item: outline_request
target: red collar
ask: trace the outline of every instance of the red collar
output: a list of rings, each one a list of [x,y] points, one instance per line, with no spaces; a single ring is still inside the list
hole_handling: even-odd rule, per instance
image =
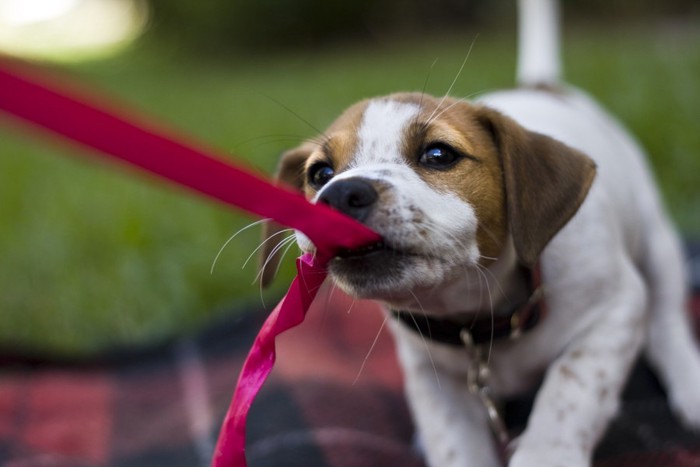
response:
[[[533,269],[523,269],[530,283],[530,293],[528,298],[525,302],[515,306],[505,314],[493,317],[490,310],[477,313],[475,319],[469,323],[418,315],[409,312],[392,310],[392,315],[409,329],[417,333],[426,339],[442,344],[461,347],[465,345],[465,338],[470,339],[472,345],[480,345],[503,339],[515,339],[537,325],[546,315],[546,310],[540,266],[539,262]]]

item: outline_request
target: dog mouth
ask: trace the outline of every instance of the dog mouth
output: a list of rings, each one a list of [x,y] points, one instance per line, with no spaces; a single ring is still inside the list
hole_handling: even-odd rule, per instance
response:
[[[367,258],[371,256],[375,256],[384,253],[396,253],[397,250],[388,245],[385,241],[381,240],[378,242],[357,248],[351,249],[342,249],[337,252],[335,258],[341,260],[354,260]]]
[[[377,258],[384,258],[388,257],[397,258],[404,258],[422,256],[427,256],[408,248],[395,245],[388,242],[384,239],[375,243],[352,249],[342,249],[336,252],[334,259],[337,261],[354,262],[371,261]]]
[[[380,241],[358,248],[340,250],[329,264],[329,272],[339,286],[351,295],[360,298],[377,298],[376,293],[380,285],[389,277],[397,277],[406,267],[406,259],[384,241]]]
[[[340,251],[328,264],[329,273],[335,285],[354,298],[379,300],[385,303],[406,303],[411,302],[413,295],[426,287],[432,287],[444,279],[447,266],[446,260],[411,249],[400,248],[384,241],[353,249]]]
[[[353,297],[367,299],[394,300],[412,294],[415,287],[432,286],[443,279],[451,269],[450,260],[423,250],[420,245],[399,245],[383,240],[358,248],[340,250],[328,264],[329,272],[336,285]]]
[[[406,275],[415,267],[420,255],[382,240],[359,248],[340,250],[329,264],[329,271],[339,285],[347,292],[354,296],[362,298],[380,298],[383,294],[397,291],[397,279]]]

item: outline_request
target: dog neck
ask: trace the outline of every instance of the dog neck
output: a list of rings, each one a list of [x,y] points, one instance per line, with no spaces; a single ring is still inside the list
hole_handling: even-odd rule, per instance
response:
[[[508,239],[500,256],[490,264],[465,267],[463,273],[438,287],[427,289],[414,289],[412,298],[384,304],[390,309],[423,314],[435,317],[469,321],[476,315],[487,311],[497,316],[511,312],[514,303],[525,301],[529,297],[531,285],[518,261],[512,241]]]
[[[532,269],[518,265],[517,260],[514,268],[507,270],[513,274],[503,274],[496,276],[493,271],[486,271],[492,274],[491,279],[499,289],[499,295],[495,296],[499,303],[486,308],[442,315],[422,313],[417,318],[414,311],[403,310],[394,308],[390,310],[393,318],[422,337],[444,345],[475,348],[502,339],[517,339],[525,332],[536,326],[546,314],[546,305],[543,299],[544,290],[541,281],[541,272],[539,262]],[[522,287],[526,292],[525,298],[518,298]],[[506,282],[501,283],[498,277],[505,278]],[[504,273],[495,268],[497,272]],[[506,291],[511,290],[511,295]],[[490,294],[492,300],[494,295]]]

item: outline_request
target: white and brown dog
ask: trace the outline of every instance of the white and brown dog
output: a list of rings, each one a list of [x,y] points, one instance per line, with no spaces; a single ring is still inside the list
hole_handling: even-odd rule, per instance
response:
[[[672,407],[689,426],[700,427],[700,360],[685,312],[686,282],[682,252],[637,143],[585,94],[558,84],[556,4],[549,0],[522,0],[519,88],[487,95],[472,103],[450,98],[436,99],[420,94],[399,94],[363,101],[349,108],[324,132],[322,144],[310,141],[284,155],[277,177],[303,191],[311,201],[325,203],[373,228],[384,240],[373,247],[340,253],[329,265],[332,281],[352,296],[379,300],[387,307],[405,376],[407,394],[429,466],[498,466],[503,460],[493,433],[503,435],[496,412],[497,400],[523,392],[542,382],[526,427],[507,464],[514,467],[590,466],[593,449],[618,408],[620,393],[639,351],[644,350],[667,387]],[[297,241],[305,252],[315,247],[300,233]],[[541,273],[542,287],[532,284],[532,277]]]

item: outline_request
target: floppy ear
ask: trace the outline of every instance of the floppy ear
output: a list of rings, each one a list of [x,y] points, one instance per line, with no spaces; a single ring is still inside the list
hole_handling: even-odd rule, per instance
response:
[[[283,154],[280,160],[275,177],[276,181],[280,182],[289,186],[299,191],[303,191],[304,177],[304,166],[305,162],[315,147],[307,142],[296,148],[288,151]],[[281,239],[277,234],[287,228],[273,221],[266,221],[263,226],[262,239],[264,243],[259,258],[259,266],[262,270],[261,279],[261,283],[263,287],[267,287],[273,280],[282,256],[280,251],[273,252]]]
[[[477,119],[491,134],[501,158],[506,196],[508,223],[518,257],[525,266],[532,267],[545,247],[556,233],[564,226],[577,211],[588,193],[596,173],[596,165],[591,159],[582,153],[552,138],[525,129],[514,121],[494,110],[480,106],[477,110]]]

